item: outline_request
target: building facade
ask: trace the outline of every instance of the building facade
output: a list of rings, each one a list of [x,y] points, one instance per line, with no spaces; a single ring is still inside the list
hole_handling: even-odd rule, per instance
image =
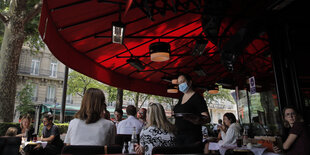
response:
[[[55,105],[61,105],[62,99],[63,85],[64,79],[65,65],[63,64],[54,57],[48,49],[47,47],[43,49],[38,52],[32,52],[28,47],[24,46],[21,53],[19,63],[18,70],[17,87],[17,91],[16,89],[17,94],[24,88],[27,83],[31,83],[33,87],[33,92],[32,99],[34,104]],[[79,106],[81,102],[81,97],[77,96],[67,95],[66,104],[75,106],[73,105]],[[15,117],[14,121],[18,121],[19,116],[19,112],[15,111]],[[18,98],[16,100],[15,106],[19,104]]]

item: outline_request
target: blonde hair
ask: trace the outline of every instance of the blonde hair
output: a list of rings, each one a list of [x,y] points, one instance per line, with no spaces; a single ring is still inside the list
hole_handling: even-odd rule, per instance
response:
[[[28,127],[32,126],[31,125],[32,119],[30,115],[28,114],[24,116],[21,118],[20,124],[20,128],[23,129],[23,125],[22,125],[24,120],[28,120],[29,122],[29,126]]]
[[[5,136],[12,136],[12,137],[17,135],[17,128],[15,127],[9,127],[6,132]]]
[[[86,121],[86,124],[89,124],[97,122],[101,117],[103,113],[106,109],[105,97],[103,92],[99,89],[95,88],[89,88],[84,95],[82,101],[80,110],[76,113],[74,117]]]
[[[162,129],[170,133],[175,132],[175,128],[168,120],[165,113],[164,109],[162,105],[158,103],[150,103],[147,110],[147,123],[146,127],[148,127],[152,126],[156,127],[160,129]]]

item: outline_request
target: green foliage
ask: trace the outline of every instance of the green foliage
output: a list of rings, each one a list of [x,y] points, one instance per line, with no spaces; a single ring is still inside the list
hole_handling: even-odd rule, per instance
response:
[[[75,95],[76,94],[80,96],[83,96],[87,89],[90,88],[97,88],[105,90],[105,86],[104,84],[99,82],[99,81],[93,79],[78,72],[74,71],[73,71],[69,73],[68,78],[68,88],[67,93]]]
[[[225,89],[221,87],[223,86],[219,86],[219,93],[215,94],[210,94],[207,92],[204,93],[205,99],[208,104],[221,100],[226,101],[228,101],[232,103],[236,103],[235,102],[233,98],[229,89]]]
[[[107,103],[112,103],[112,102],[116,101],[117,92],[117,88],[116,87],[106,86],[105,85],[104,90],[107,94],[108,92]]]
[[[19,105],[17,105],[16,110],[20,112],[21,115],[32,114],[33,114],[35,110],[34,109],[34,103],[32,102],[33,92],[33,85],[29,82],[27,82],[27,83],[23,89],[19,92],[18,91],[17,98],[19,102]]]
[[[0,136],[4,136],[6,132],[9,127],[15,127],[17,128],[21,125],[18,123],[11,123],[5,122],[1,123],[0,121]]]
[[[150,99],[153,95],[141,93],[131,91],[125,90],[124,93],[124,98],[129,101],[136,103],[141,103],[140,106],[141,107],[142,107],[146,100]],[[138,100],[137,98],[138,95]]]
[[[260,98],[260,94],[258,93],[256,93],[250,96],[251,103],[250,101],[251,105],[250,108],[252,117],[255,116],[259,115],[258,114],[258,111],[264,111],[264,110],[261,103]]]
[[[171,109],[173,105],[174,107],[174,102],[173,98],[165,97],[161,96],[157,96],[153,95],[152,98],[157,102],[163,104],[168,104],[170,107]]]
[[[34,18],[25,25],[25,32],[26,36],[25,43],[27,43],[27,46],[30,47],[31,51],[35,53],[36,53],[40,50],[38,49],[44,48],[45,45],[41,38],[39,34],[38,27],[40,18],[40,14],[37,14]],[[0,4],[0,13],[7,14],[8,14],[9,9],[9,5],[10,1],[6,0],[0,0],[2,1]],[[41,0],[28,0],[27,3],[26,14],[33,10],[33,7]],[[4,31],[4,24],[1,23],[0,26],[0,45],[1,45],[3,37]]]
[[[69,124],[70,123],[53,123],[58,126],[59,132],[60,134],[67,133],[68,128]],[[38,133],[41,138],[42,134],[43,126],[44,126],[41,122],[39,129],[39,133]]]

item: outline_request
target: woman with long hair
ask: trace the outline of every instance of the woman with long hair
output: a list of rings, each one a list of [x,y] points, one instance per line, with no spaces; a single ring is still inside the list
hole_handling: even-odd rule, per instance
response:
[[[174,137],[175,128],[168,120],[165,114],[165,113],[164,109],[162,105],[158,103],[150,103],[148,107],[146,117],[147,124],[140,134],[140,145],[135,146],[135,151],[140,154],[140,153],[144,153],[148,155],[152,153],[152,149],[157,146],[162,146],[167,147],[176,145],[175,144],[175,135]]]
[[[220,128],[220,132],[222,140],[221,140],[217,143],[210,142],[210,143],[208,142],[205,144],[204,153],[208,154],[210,150],[209,149],[209,145],[214,145],[218,147],[230,144],[235,144],[238,137],[239,135],[240,137],[240,132],[241,128],[239,124],[235,122],[237,121],[235,115],[232,113],[225,113],[223,117],[223,124],[225,124],[218,128]]]
[[[28,136],[28,137],[32,136],[33,132],[34,134],[34,129],[31,124],[32,119],[30,115],[28,114],[26,115],[25,115],[21,118],[20,125],[18,129],[17,134],[16,136],[19,137],[24,137]]]
[[[310,140],[309,133],[307,133],[307,130],[302,118],[300,116],[295,108],[291,106],[288,106],[284,108],[283,113],[284,126],[288,129],[288,133],[287,137],[284,141],[283,145],[274,145],[273,148],[276,153],[281,152],[283,147],[284,152],[289,155],[291,154],[308,155],[310,154]]]
[[[104,114],[106,110],[106,106],[104,93],[100,89],[94,88],[89,88],[84,95],[82,101],[81,107],[79,111],[74,115],[75,119],[71,120],[69,126],[65,140],[66,145],[101,145],[114,144],[115,138],[115,126],[111,121],[104,119]]]

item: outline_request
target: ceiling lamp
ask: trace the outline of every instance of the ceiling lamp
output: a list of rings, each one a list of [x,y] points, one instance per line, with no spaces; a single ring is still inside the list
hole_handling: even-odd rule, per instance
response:
[[[192,55],[195,56],[199,56],[203,54],[208,43],[208,41],[203,39],[197,39],[196,42],[195,46],[192,52]]]
[[[161,62],[169,60],[170,56],[170,44],[165,42],[154,42],[156,43],[152,43],[149,47],[150,57],[151,61],[157,62]]]
[[[171,83],[172,81],[172,84],[178,84],[178,79],[172,79]]]
[[[112,42],[114,43],[123,44],[124,34],[125,28],[125,24],[124,24],[121,22],[112,22]]]
[[[135,59],[131,58],[127,60],[127,63],[139,70],[143,70],[145,67],[139,59]]]
[[[169,85],[167,91],[167,93],[178,93],[178,86],[176,85]]]
[[[219,87],[217,85],[213,85],[215,86],[211,86],[208,90],[208,93],[211,94],[215,94],[219,93]]]
[[[206,76],[206,72],[204,72],[204,70],[200,67],[198,66],[194,68],[194,72],[199,76]]]

